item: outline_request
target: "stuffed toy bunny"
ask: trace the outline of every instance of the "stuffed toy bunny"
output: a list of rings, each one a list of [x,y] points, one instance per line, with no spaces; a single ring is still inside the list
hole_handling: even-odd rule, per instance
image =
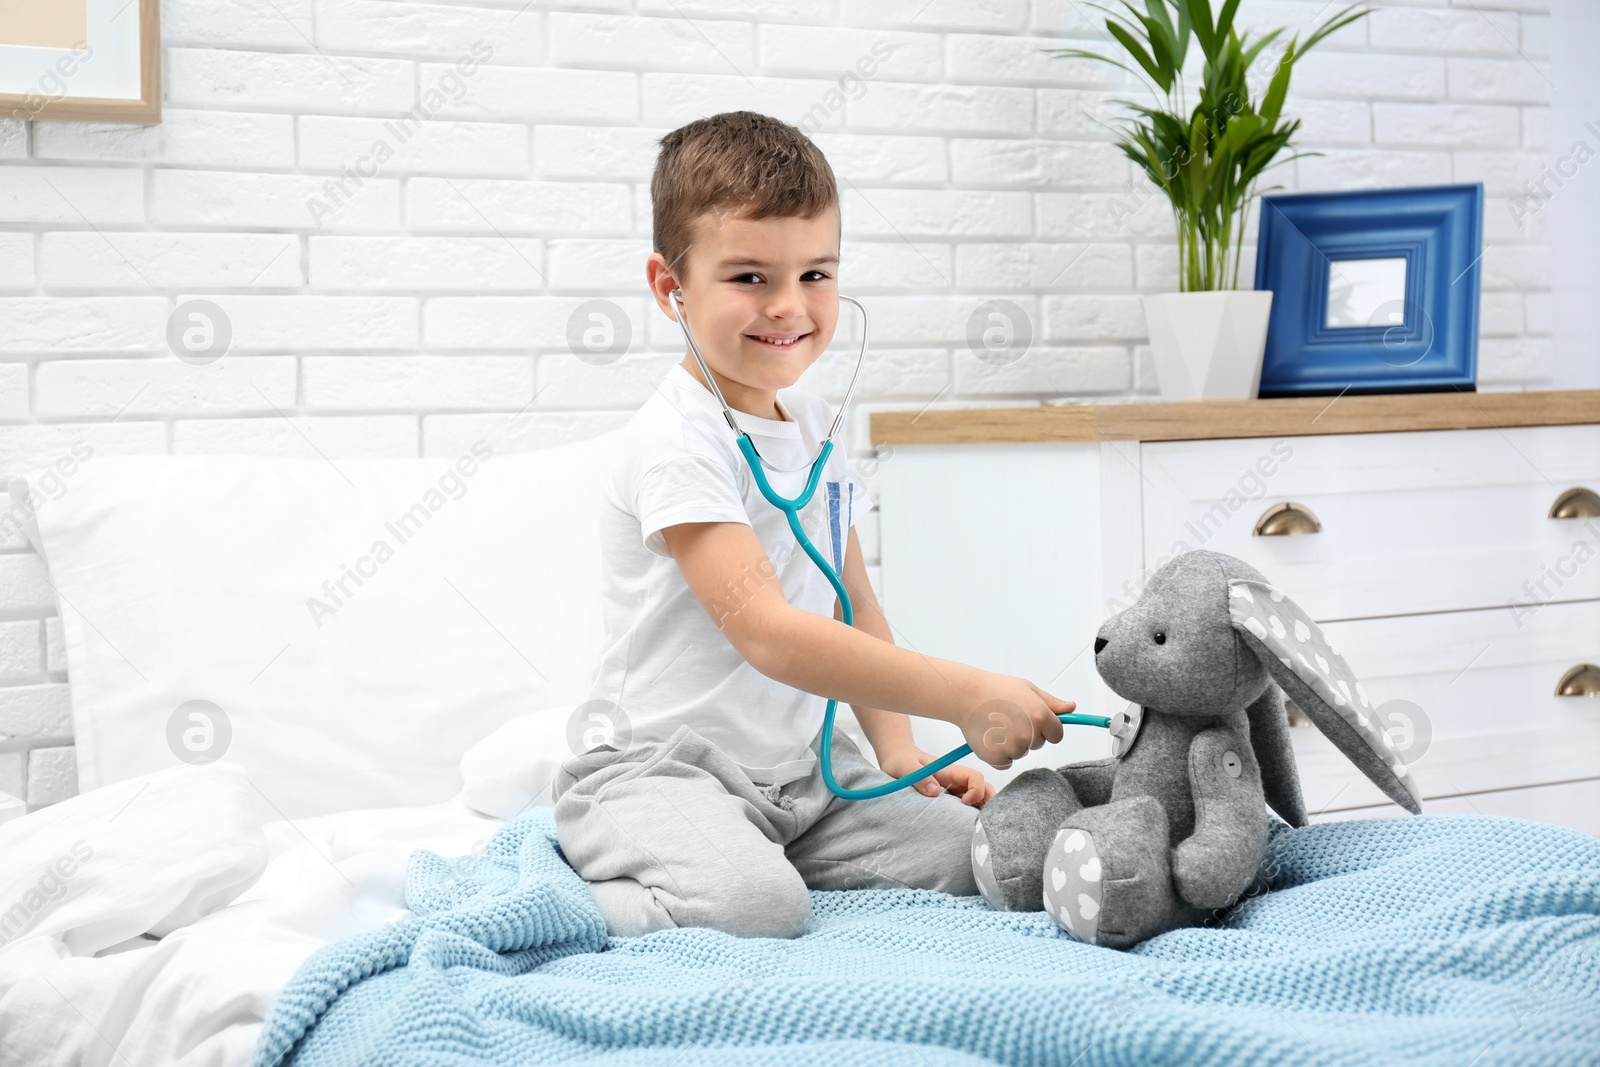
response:
[[[1285,719],[1284,692],[1361,771],[1402,807],[1420,813],[1420,793],[1354,673],[1306,612],[1248,563],[1210,550],[1192,550],[1175,557],[1153,575],[1138,601],[1103,624],[1094,643],[1095,665],[1109,687],[1134,704],[1113,719],[1112,758],[1023,772],[986,804],[974,828],[971,858],[978,887],[991,906],[1003,910],[1045,910],[1071,936],[1086,943],[1123,948],[1178,926],[1196,925],[1258,883],[1270,826],[1266,803],[1291,827],[1307,821]]]

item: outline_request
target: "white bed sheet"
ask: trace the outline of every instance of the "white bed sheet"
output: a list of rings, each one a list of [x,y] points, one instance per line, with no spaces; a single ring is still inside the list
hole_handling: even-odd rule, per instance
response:
[[[0,826],[0,880],[10,907],[20,885],[36,888],[50,871],[39,862],[92,849],[23,931],[0,946],[0,1065],[77,1064],[172,1064],[181,1067],[232,1067],[248,1063],[265,1017],[279,991],[312,953],[330,942],[407,916],[403,893],[408,854],[419,847],[450,856],[480,850],[504,820],[475,812],[457,798],[425,806],[354,811],[290,821],[275,818],[241,767],[217,764],[207,768],[183,767],[118,783]],[[158,940],[137,935],[148,928],[163,934]]]

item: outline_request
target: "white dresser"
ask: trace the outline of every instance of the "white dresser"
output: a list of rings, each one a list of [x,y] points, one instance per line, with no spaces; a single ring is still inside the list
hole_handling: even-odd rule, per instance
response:
[[[1416,769],[1428,812],[1500,814],[1555,822],[1600,835],[1600,634],[1600,391],[1424,394],[874,413],[871,438],[879,445],[880,581],[884,607],[900,645],[1028,679],[1091,713],[1110,714],[1126,703],[1103,685],[1093,667],[1092,640],[1102,621],[1136,599],[1145,579],[1175,553],[1202,547],[1240,557],[1288,592],[1322,625],[1380,707],[1390,701],[1391,733]],[[1293,732],[1308,809],[1323,819],[1402,815],[1309,725]],[[992,778],[1001,783],[1024,769],[1110,754],[1102,732],[1080,728]],[[913,725],[922,747],[941,753],[963,740],[952,726],[918,718]]]

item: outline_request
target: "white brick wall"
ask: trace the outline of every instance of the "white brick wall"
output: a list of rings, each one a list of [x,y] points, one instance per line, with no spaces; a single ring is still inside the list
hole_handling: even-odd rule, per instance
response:
[[[852,424],[860,442],[870,409],[1155,394],[1138,294],[1177,287],[1169,210],[1110,144],[1113,99],[1145,92],[1105,65],[1045,58],[1040,49],[1104,44],[1084,4],[1063,0],[538,0],[526,6],[464,0],[164,0],[165,120],[156,128],[0,119],[0,474],[40,466],[84,440],[99,454],[241,451],[338,457],[450,455],[483,434],[512,451],[589,437],[619,425],[682,350],[674,328],[642,296],[655,139],[679,124],[722,109],[761,109],[810,128],[840,176],[845,226],[842,283],[872,307],[875,344]],[[1547,162],[1549,15],[1537,0],[1410,0],[1390,4],[1322,44],[1296,71],[1287,110],[1303,120],[1301,149],[1322,152],[1274,171],[1288,190],[1483,180],[1487,196],[1479,381],[1484,390],[1548,387],[1552,370],[1548,211],[1515,221],[1510,205]],[[43,805],[75,789],[64,655],[51,591],[25,541],[0,544],[0,789]],[[1024,306],[1036,324],[1032,358],[1001,368],[975,360],[962,341],[970,308],[993,296]],[[635,322],[633,351],[607,368],[576,361],[564,348],[567,315],[596,295],[614,300]],[[180,362],[164,347],[168,315],[189,298],[211,299],[231,317],[233,353],[207,366]],[[1244,0],[1241,26],[1299,30],[1333,10],[1318,0]],[[844,368],[820,362],[805,383],[839,396]],[[1253,220],[1240,282],[1251,284]],[[1112,201],[1139,207],[1119,223]]]

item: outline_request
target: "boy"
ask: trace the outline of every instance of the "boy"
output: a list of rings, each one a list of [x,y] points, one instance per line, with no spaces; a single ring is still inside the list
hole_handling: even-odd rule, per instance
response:
[[[854,627],[846,626],[832,586],[796,543],[785,517],[761,496],[720,407],[688,349],[628,424],[608,471],[601,519],[606,643],[590,699],[610,702],[623,727],[616,746],[600,746],[564,762],[555,784],[555,821],[562,852],[586,881],[612,935],[634,935],[676,926],[707,926],[743,936],[796,937],[807,925],[810,889],[907,886],[975,895],[968,855],[973,821],[994,790],[977,770],[956,764],[906,790],[862,802],[837,799],[822,782],[817,755],[827,697],[850,703],[878,761],[875,769],[842,731],[835,730],[831,757],[836,779],[846,788],[865,788],[911,772],[936,758],[913,745],[908,713],[957,722],[978,756],[998,768],[1064,733],[1056,715],[1076,707],[1022,680],[897,648],[869,584],[853,524],[873,505],[837,447],[801,520],[809,538],[840,570],[854,609]],[[734,111],[693,122],[665,136],[652,182],[654,251],[646,263],[648,283],[663,313],[674,316],[668,293],[680,286],[685,318],[736,418],[769,464],[773,488],[792,499],[801,489],[834,413],[823,398],[792,387],[831,341],[838,320],[839,206],[833,172],[819,150],[797,128],[763,115]]]

